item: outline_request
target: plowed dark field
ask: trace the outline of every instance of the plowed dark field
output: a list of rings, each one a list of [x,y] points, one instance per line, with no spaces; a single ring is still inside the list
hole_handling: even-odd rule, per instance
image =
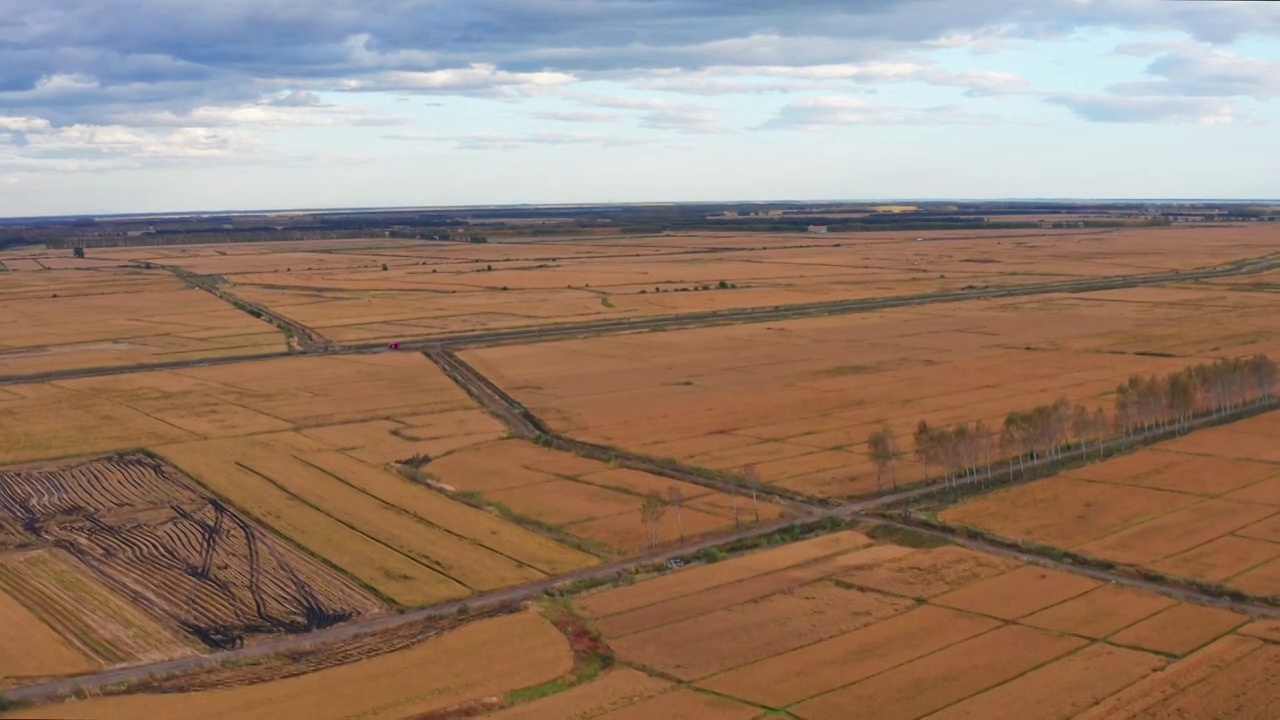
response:
[[[0,521],[19,526],[39,544],[56,546],[70,553],[107,584],[137,604],[170,620],[211,648],[224,649],[240,646],[253,635],[305,632],[333,625],[379,609],[379,604],[355,586],[268,533],[262,527],[200,489],[176,469],[147,454],[130,453],[57,467],[0,471]]]

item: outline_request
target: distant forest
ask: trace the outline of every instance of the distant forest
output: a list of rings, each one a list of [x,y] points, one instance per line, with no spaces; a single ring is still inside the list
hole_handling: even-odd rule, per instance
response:
[[[1167,225],[1183,222],[1274,222],[1280,219],[1280,206],[1233,203],[1181,204],[1138,203],[986,202],[964,203],[929,202],[912,204],[832,203],[754,203],[479,207],[475,208],[316,211],[303,212],[35,218],[0,220],[0,248],[27,245],[44,245],[51,248],[98,247],[390,237],[444,241],[479,242],[504,237],[650,234],[675,231],[719,231],[776,233],[967,230]]]

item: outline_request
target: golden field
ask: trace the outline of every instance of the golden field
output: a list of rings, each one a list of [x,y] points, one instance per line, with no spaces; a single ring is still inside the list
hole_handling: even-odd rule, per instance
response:
[[[578,596],[572,604],[601,635],[620,663],[558,693],[509,693],[569,676],[573,665],[564,637],[534,611],[479,621],[406,649],[286,680],[214,690],[71,701],[0,717],[122,717],[183,712],[210,718],[234,710],[248,717],[411,718],[446,708],[491,707],[497,720],[636,719],[658,717],[763,718],[785,713],[806,720],[846,718],[875,707],[874,717],[894,720],[1008,717],[1144,720],[1234,710],[1230,717],[1267,718],[1280,704],[1271,667],[1280,657],[1280,627],[1227,611],[1184,603],[1147,591],[1116,586],[950,545],[918,548],[877,542],[860,533],[844,531]],[[344,687],[340,700],[325,688]]]
[[[1005,489],[963,503],[939,514],[948,523],[971,526],[1006,536],[1074,550],[1085,555],[1148,568],[1179,577],[1223,584],[1252,595],[1280,597],[1280,448],[1275,441],[1280,435],[1280,415],[1271,413],[1215,428],[1207,429],[1112,460],[1083,467],[1027,485]]]
[[[880,488],[866,438],[887,422],[904,452],[882,482],[913,483],[940,472],[911,457],[915,424],[1001,423],[1007,414],[1064,398],[1090,408],[1113,408],[1117,385],[1133,374],[1162,375],[1218,359],[1280,353],[1276,272],[1134,288],[928,304],[865,312],[460,348],[457,355],[561,435],[606,446],[593,460],[518,438],[421,352],[341,347],[480,331],[961,290],[1212,267],[1273,253],[1280,228],[1224,225],[1199,227],[803,235],[710,233],[503,240],[482,244],[387,239],[92,249],[84,261],[38,247],[0,253],[0,425],[0,692],[43,680],[273,644],[286,636],[396,622],[398,613],[439,605],[447,623],[274,655],[122,693],[0,712],[0,717],[248,717],[551,720],[741,719],[1059,719],[1272,718],[1280,715],[1280,626],[1245,612],[934,539],[844,529],[774,546],[686,555],[691,567],[639,564],[649,548],[717,537],[809,512],[795,503],[728,493],[691,473],[683,481],[630,469],[610,449],[761,480],[815,501],[862,497]],[[965,500],[938,512],[942,521],[1274,599],[1280,582],[1280,416],[1269,412]],[[322,353],[289,346],[281,329],[179,279],[182,273],[314,330],[335,345]],[[517,601],[495,616],[452,606],[502,590]],[[651,496],[679,498],[648,524],[641,507]],[[532,592],[559,577],[570,588],[548,597]],[[114,367],[83,377],[59,372]]]
[[[901,308],[843,316],[588,338],[468,350],[460,355],[558,430],[574,436],[729,472],[754,463],[766,481],[811,495],[850,496],[876,489],[875,471],[865,457],[864,440],[882,421],[892,424],[904,449],[919,419],[938,425],[982,420],[998,428],[1007,413],[1066,397],[1073,402],[1111,410],[1113,388],[1132,373],[1167,373],[1216,356],[1262,352],[1280,355],[1280,299],[1269,293],[1192,288],[1145,288]],[[925,470],[906,456],[896,470],[900,482],[922,479]]]
[[[223,289],[314,328],[335,342],[354,343],[556,323],[874,297],[1204,267],[1272,252],[1279,230],[1265,226],[1190,228],[1065,229],[925,232],[895,232],[818,236],[712,233],[553,239],[505,239],[501,243],[480,244],[386,239],[94,249],[87,261],[123,264],[146,262],[228,280]],[[63,266],[70,251],[24,252],[23,261]],[[713,289],[722,281],[737,287],[725,291]]]
[[[105,367],[285,352],[287,344],[279,331],[269,323],[253,318],[204,291],[188,288],[168,272],[125,267],[103,267],[88,269],[66,269],[0,273],[0,376],[34,374],[68,369]]]

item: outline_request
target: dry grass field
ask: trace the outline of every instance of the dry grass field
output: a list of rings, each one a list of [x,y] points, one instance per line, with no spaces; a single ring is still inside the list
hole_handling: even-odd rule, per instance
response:
[[[1280,227],[1220,227],[809,235],[669,234],[452,243],[388,239],[91,249],[87,259],[35,248],[0,253],[0,376],[191,359],[188,366],[0,385],[0,691],[40,680],[267,643],[275,638],[542,581],[642,553],[652,545],[723,534],[796,511],[519,440],[419,352],[290,353],[280,330],[148,263],[221,279],[223,289],[344,343],[404,340],[460,332],[980,288],[1216,266],[1273,252]],[[443,720],[483,713],[501,720],[700,718],[735,720],[1078,718],[1133,720],[1280,717],[1280,624],[999,556],[921,540],[909,548],[848,530],[634,579],[499,617],[453,612],[440,632],[399,636],[386,648],[290,650],[225,682],[205,676],[128,694],[9,711],[0,717],[385,718]],[[878,489],[866,436],[887,421],[909,454],[915,423],[989,422],[1060,398],[1110,410],[1116,386],[1132,374],[1162,374],[1225,357],[1280,352],[1280,298],[1274,273],[1150,287],[922,305],[846,315],[472,348],[459,355],[561,434],[627,451],[738,474],[752,465],[766,482],[816,497],[854,497]],[[1264,596],[1280,592],[1280,418],[1276,413],[1201,431],[1111,460],[973,498],[941,513],[941,519]],[[592,667],[567,616],[621,661]],[[641,521],[642,502],[651,493],[682,498],[651,525]],[[917,481],[932,470],[906,457],[884,483]],[[327,657],[292,674],[280,669],[313,651]],[[282,356],[202,366],[199,361],[266,353]]]
[[[806,720],[956,718],[1119,719],[1190,717],[1271,718],[1280,704],[1275,678],[1264,670],[1280,656],[1280,632],[1275,623],[1255,622],[1231,612],[1177,602],[1156,594],[1106,584],[952,546],[916,548],[879,544],[857,533],[846,531],[581,596],[573,603],[605,637],[623,665],[592,682],[491,715],[499,720],[622,719],[661,717],[761,718],[785,715]]]
[[[1266,232],[1225,232],[1206,238],[1203,233],[1166,232],[1160,235],[1162,249],[1175,248],[1177,260],[1152,251],[1150,231],[1128,230],[1121,233],[1068,231],[969,233],[955,231],[930,234],[929,242],[917,243],[911,233],[836,238],[703,234],[582,241],[516,242],[477,246],[437,243],[370,254],[340,253],[351,264],[340,266],[329,251],[312,263],[293,257],[283,273],[277,266],[265,274],[248,257],[173,261],[197,272],[227,272],[236,294],[299,320],[342,342],[381,340],[542,324],[921,293],[975,286],[998,286],[1206,265],[1270,252]],[[736,287],[718,290],[721,281]]]
[[[382,609],[374,599],[216,499],[205,494],[170,467],[150,456],[130,453],[77,464],[0,472],[0,512],[26,529],[36,547],[60,549],[75,559],[75,567],[64,567],[61,578],[31,561],[5,563],[0,578],[9,593],[40,609],[41,617],[67,617],[55,611],[60,605],[70,610],[69,624],[84,630],[73,632],[105,660],[119,662],[151,651],[115,648],[107,637],[92,638],[93,634],[126,635],[94,623],[90,616],[111,607],[86,607],[87,615],[76,612],[75,605],[92,601],[92,584],[73,575],[86,571],[117,594],[211,648],[235,648],[252,635],[316,630]],[[154,648],[161,653],[178,642],[171,639]],[[58,602],[56,590],[74,594]],[[148,634],[162,635],[157,627]]]
[[[229,717],[266,720],[322,720],[346,718],[416,718],[461,703],[543,683],[570,672],[573,658],[562,634],[534,611],[476,622],[406,650],[281,681],[194,693],[177,693],[90,699],[0,714],[1,718],[94,718],[98,720],[132,720],[142,717],[217,720]]]
[[[714,490],[547,449],[514,439],[469,446],[445,456],[425,467],[430,477],[449,492],[462,492],[550,526],[609,551],[625,553],[642,550],[652,543],[652,530],[640,523],[638,510],[646,494],[655,491],[666,497],[676,488],[685,501],[680,513],[669,507],[659,523],[658,540],[664,542],[703,535],[778,518],[784,509],[766,501],[752,502],[748,496],[732,497]]]
[[[1059,397],[1111,409],[1113,388],[1132,373],[1164,373],[1222,355],[1280,351],[1280,298],[1273,294],[1202,289],[1148,288],[906,308],[832,317],[602,337],[469,350],[462,357],[563,433],[697,465],[730,471],[755,463],[765,480],[808,494],[846,496],[875,490],[875,472],[863,451],[867,435],[885,420],[895,427],[901,445],[909,450],[911,432],[920,418],[936,425],[983,420],[998,427],[1009,411],[1028,409]],[[925,469],[906,458],[897,471],[899,481],[920,479]]]
[[[1272,413],[1202,431],[1110,460],[976,498],[939,513],[943,521],[1073,550],[1086,555],[1150,568],[1166,574],[1222,584],[1259,596],[1280,596],[1280,444],[1280,414]]]
[[[19,375],[77,368],[117,366],[279,352],[287,350],[284,337],[274,326],[252,317],[205,292],[188,288],[166,271],[131,268],[94,268],[5,273],[0,281],[0,375]]]
[[[944,231],[927,233],[903,232],[816,236],[709,233],[562,239],[513,239],[487,244],[380,239],[335,241],[99,249],[90,254],[92,262],[153,262],[200,274],[225,276],[233,293],[308,325],[340,343],[402,339],[446,333],[567,322],[918,293],[1209,266],[1270,252],[1280,231],[1263,225],[1245,227],[1099,230]],[[67,251],[26,252],[13,260],[61,267]],[[716,288],[721,281],[736,286],[730,290],[700,289]]]

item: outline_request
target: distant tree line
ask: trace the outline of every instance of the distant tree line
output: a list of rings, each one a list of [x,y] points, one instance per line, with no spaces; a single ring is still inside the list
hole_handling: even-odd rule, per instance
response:
[[[1277,364],[1262,353],[1249,358],[1225,359],[1196,365],[1164,375],[1133,375],[1117,387],[1111,413],[1102,407],[1090,407],[1061,398],[1050,404],[1008,413],[999,429],[982,421],[939,427],[920,419],[912,436],[912,454],[925,468],[925,482],[930,482],[931,468],[938,468],[941,482],[953,486],[960,477],[978,475],[981,469],[989,479],[999,463],[1007,463],[1010,479],[1015,469],[1025,472],[1027,464],[1061,461],[1064,452],[1076,448],[1084,458],[1094,449],[1100,458],[1107,439],[1118,437],[1126,441],[1155,430],[1186,429],[1195,417],[1216,417],[1275,399]],[[865,452],[877,469],[877,490],[883,490],[883,477],[887,470],[897,488],[896,465],[906,456],[891,426],[886,422],[868,435]]]

